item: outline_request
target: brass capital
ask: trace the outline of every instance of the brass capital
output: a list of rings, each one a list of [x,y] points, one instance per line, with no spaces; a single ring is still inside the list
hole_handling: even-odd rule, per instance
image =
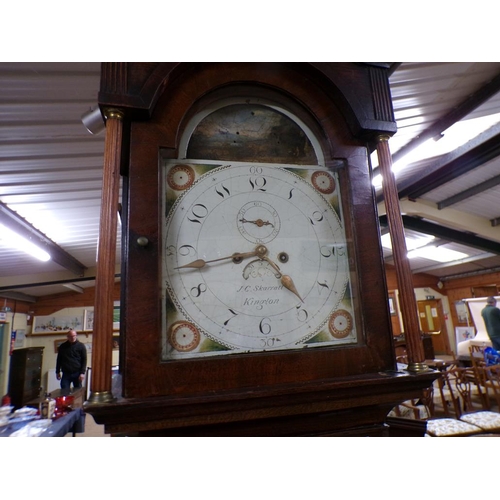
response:
[[[377,141],[380,142],[388,142],[390,140],[391,136],[386,134],[382,134],[377,136]]]
[[[115,401],[116,401],[116,399],[113,395],[111,391],[96,391],[91,393],[89,399],[87,403],[89,405],[96,404],[100,404],[111,403]]]
[[[123,111],[119,109],[115,108],[106,108],[104,111],[104,115],[106,119],[115,118],[113,119],[123,120],[124,116],[125,116]]]
[[[419,373],[428,371],[430,370],[428,366],[424,363],[409,363],[407,367],[407,371],[415,373]]]

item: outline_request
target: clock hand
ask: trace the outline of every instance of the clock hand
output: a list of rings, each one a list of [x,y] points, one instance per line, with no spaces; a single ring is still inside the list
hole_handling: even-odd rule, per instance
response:
[[[303,302],[304,302],[297,290],[291,277],[287,275],[283,275],[280,270],[278,266],[266,256],[260,256],[261,259],[269,263],[277,272],[276,277],[280,279],[282,285],[293,293]]]
[[[206,261],[202,259],[198,259],[189,263],[175,268],[176,269],[188,268],[201,269],[207,264],[231,259],[235,259],[239,261],[249,257],[262,255],[268,251],[263,245],[258,245],[252,252],[248,252],[242,253],[237,252],[229,256],[219,258]]]
[[[262,219],[253,220],[247,220],[243,218],[244,219],[240,219],[240,222],[245,223],[252,223],[260,227],[267,225],[271,225],[273,227],[275,226],[271,223],[267,221],[263,221]]]

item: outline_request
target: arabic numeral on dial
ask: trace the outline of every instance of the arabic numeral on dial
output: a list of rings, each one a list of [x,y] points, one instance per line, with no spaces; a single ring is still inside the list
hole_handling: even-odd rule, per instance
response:
[[[265,348],[268,347],[270,348],[275,346],[277,342],[281,341],[280,340],[276,338],[269,338],[265,339],[259,339],[261,344],[261,348]]]
[[[197,298],[200,297],[201,294],[207,291],[207,287],[206,287],[205,283],[200,283],[198,286],[191,288],[190,293],[193,297]]]
[[[215,187],[215,192],[220,196],[223,198],[224,198],[227,196],[231,196],[231,194],[228,188],[221,184],[219,190],[218,187]]]
[[[165,253],[166,251],[166,256],[169,257],[173,256],[176,254],[176,250],[174,245],[170,245],[166,248]]]
[[[203,219],[208,215],[208,210],[206,206],[202,204],[197,204],[192,207],[190,214],[191,215],[186,218],[191,222],[201,224]]]
[[[308,318],[309,315],[307,311],[301,307],[301,305],[300,303],[297,307],[296,305],[297,313],[297,319],[302,322],[306,322]]]
[[[226,325],[227,327],[227,323],[228,324],[230,320],[234,319],[234,317],[238,315],[238,314],[233,311],[234,310],[229,309],[229,312],[234,316],[232,316],[223,323],[225,327]]]
[[[178,250],[178,254],[182,256],[194,256],[198,255],[196,250],[193,246],[189,245],[181,245]]]
[[[339,256],[344,256],[346,254],[346,250],[344,246],[340,246],[339,248],[338,246],[337,252]]]
[[[260,331],[263,335],[267,335],[271,332],[271,328],[270,319],[266,317],[263,317],[259,325],[259,329]]]
[[[333,246],[325,245],[320,248],[320,252],[323,257],[328,258],[335,254],[335,249]]]
[[[257,177],[253,179],[251,178],[250,177],[249,182],[252,187],[252,190],[261,191],[265,192],[266,190],[264,188],[267,183],[267,181],[265,177]]]
[[[318,292],[320,296],[322,292],[322,291],[326,289],[328,291],[330,290],[329,286],[326,284],[326,280],[324,283],[320,283],[319,281],[317,282],[318,288]]]
[[[262,167],[255,166],[251,166],[249,170],[252,175],[258,175],[262,174],[263,170]]]
[[[315,225],[320,222],[323,221],[324,218],[322,213],[318,211],[315,211],[309,219],[312,225]]]

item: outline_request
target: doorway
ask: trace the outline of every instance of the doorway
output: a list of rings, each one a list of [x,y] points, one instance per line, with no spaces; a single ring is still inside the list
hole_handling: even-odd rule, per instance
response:
[[[422,333],[430,335],[435,355],[452,355],[449,338],[443,311],[442,302],[440,299],[432,299],[426,300],[417,301],[420,325]]]

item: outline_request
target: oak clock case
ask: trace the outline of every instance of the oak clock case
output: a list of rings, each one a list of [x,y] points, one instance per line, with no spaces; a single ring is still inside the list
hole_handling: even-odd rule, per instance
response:
[[[163,276],[162,361],[260,352],[343,346],[358,343],[352,278],[356,273],[351,269],[343,215],[339,172],[317,166],[303,167],[249,163],[203,163],[163,160]]]

